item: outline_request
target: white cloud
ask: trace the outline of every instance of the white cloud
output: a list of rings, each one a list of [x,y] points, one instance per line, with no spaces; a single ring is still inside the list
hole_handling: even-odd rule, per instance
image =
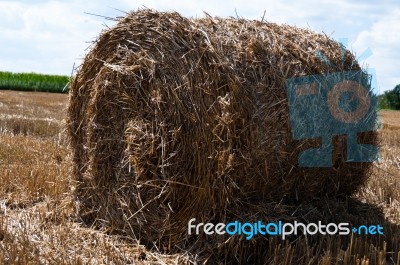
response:
[[[0,51],[0,70],[38,72],[42,72],[58,74],[66,74],[70,72],[73,64],[77,59],[84,56],[84,51],[90,45],[86,42],[93,40],[98,34],[103,27],[104,20],[88,15],[84,14],[84,10],[94,8],[77,1],[67,2],[43,1],[38,4],[16,2],[0,1],[0,16],[2,19],[0,22],[0,41],[4,46]]]
[[[260,19],[266,10],[265,20],[273,22],[284,23],[310,28],[318,32],[324,32],[336,39],[346,37],[355,42],[353,48],[358,54],[368,47],[372,48],[374,55],[367,62],[378,71],[378,80],[381,85],[381,89],[390,89],[396,82],[400,83],[395,69],[399,69],[400,55],[399,48],[399,31],[400,19],[399,9],[392,11],[397,0],[381,0],[379,6],[375,1],[369,0],[328,0],[324,1],[312,0],[296,1],[284,0],[280,1],[266,0],[219,0],[186,1],[148,0],[144,1],[116,0],[111,3],[104,0],[94,1],[64,0],[66,1],[51,0],[27,1],[29,0],[5,1],[0,1],[0,70],[21,71],[30,71],[60,74],[69,74],[74,62],[85,55],[85,50],[104,27],[104,23],[110,25],[114,23],[98,17],[84,14],[86,12],[113,17],[124,15],[113,7],[127,12],[144,6],[162,11],[177,11],[186,16],[203,16],[203,10],[214,16],[236,16],[236,12],[241,17],[249,19]]]
[[[194,17],[203,15],[202,11],[205,11],[212,15],[221,16],[231,16],[235,17],[236,13],[241,17],[249,19],[260,19],[266,10],[265,20],[281,23],[295,24],[302,27],[309,27],[319,32],[325,31],[328,35],[336,31],[339,37],[352,37],[348,35],[352,29],[361,28],[377,17],[379,12],[389,9],[388,5],[379,5],[371,4],[366,1],[351,2],[346,0],[328,0],[324,1],[312,0],[297,1],[287,0],[278,1],[270,0],[254,0],[250,1],[242,0],[224,0],[216,1],[212,0],[194,1],[186,1],[149,0],[141,2],[147,7],[165,11],[175,10],[185,15]],[[136,1],[125,0],[120,0],[119,3],[129,9],[134,9],[143,6]],[[384,3],[392,0],[383,0]]]
[[[377,73],[378,86],[381,92],[385,90],[392,89],[398,84],[400,84],[400,53],[399,49],[400,45],[400,7],[383,16],[375,23],[372,26],[369,30],[365,30],[359,33],[354,45],[355,50],[360,52],[368,47],[372,48],[373,55],[369,58],[366,61],[370,67],[375,68]]]

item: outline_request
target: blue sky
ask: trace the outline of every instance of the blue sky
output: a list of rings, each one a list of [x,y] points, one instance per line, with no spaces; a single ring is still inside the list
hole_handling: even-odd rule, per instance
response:
[[[225,17],[238,15],[248,19],[260,19],[265,11],[265,19],[271,22],[284,23],[309,28],[317,32],[323,32],[335,39],[348,38],[349,42],[349,49],[357,55],[361,55],[369,47],[374,54],[360,63],[376,69],[378,84],[378,88],[380,92],[391,89],[400,82],[400,1],[394,0],[370,1],[320,0],[288,1],[256,0],[252,1],[235,0],[231,1],[223,0],[218,1],[212,0],[194,1],[184,0],[167,1],[161,0],[134,1],[128,0],[104,1],[80,1],[76,0],[58,1],[45,0],[33,1],[24,0],[14,1],[0,1],[0,71],[29,72],[37,72],[55,74],[70,74],[74,64],[79,65],[89,46],[106,24],[112,26],[112,22],[98,17],[85,14],[85,12],[114,17],[124,15],[115,9],[126,11],[134,10],[143,6],[163,11],[177,11],[186,16],[201,17],[204,11],[212,15]]]

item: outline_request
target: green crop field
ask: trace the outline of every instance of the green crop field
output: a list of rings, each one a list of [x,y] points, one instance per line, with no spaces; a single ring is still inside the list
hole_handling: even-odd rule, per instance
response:
[[[30,91],[53,92],[60,93],[68,91],[69,77],[65,76],[53,75],[48,75],[33,73],[18,73],[4,72],[0,72],[0,90],[11,90]]]

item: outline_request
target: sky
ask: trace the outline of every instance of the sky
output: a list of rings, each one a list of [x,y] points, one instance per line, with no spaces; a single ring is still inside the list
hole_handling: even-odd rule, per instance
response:
[[[146,0],[87,1],[69,0],[62,1],[50,0],[28,0],[6,1],[0,0],[0,71],[27,72],[35,72],[51,74],[71,75],[73,68],[81,63],[91,44],[106,26],[112,26],[115,22],[88,13],[111,17],[123,16],[127,12],[145,7],[151,8],[161,11],[176,11],[187,17],[202,17],[204,11],[214,16],[227,17],[231,16],[249,19],[261,19],[265,11],[264,21],[283,23],[311,29],[319,33],[324,33],[336,40],[348,38],[348,48],[358,57],[368,49],[372,50],[372,55],[359,61],[363,66],[375,69],[379,93],[394,88],[400,81],[400,0],[383,0],[379,1],[365,0],[305,0],[301,1],[243,0],[205,0],[199,1],[181,0],[167,1]]]

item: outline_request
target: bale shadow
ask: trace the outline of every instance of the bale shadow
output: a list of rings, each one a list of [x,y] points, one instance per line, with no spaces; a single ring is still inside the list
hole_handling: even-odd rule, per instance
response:
[[[284,240],[277,236],[271,236],[267,237],[259,235],[247,241],[243,235],[224,238],[217,249],[207,258],[208,264],[400,264],[400,226],[386,218],[381,208],[376,205],[365,203],[349,197],[340,199],[325,198],[298,205],[285,205],[277,203],[269,203],[262,206],[244,205],[230,216],[246,216],[246,213],[258,211],[258,215],[249,216],[247,213],[247,218],[234,219],[244,222],[254,222],[261,220],[265,223],[279,220],[292,223],[295,221],[307,224],[319,221],[323,224],[348,222],[350,228],[365,225],[382,225],[384,235],[357,235],[350,231],[350,235],[294,235]]]

